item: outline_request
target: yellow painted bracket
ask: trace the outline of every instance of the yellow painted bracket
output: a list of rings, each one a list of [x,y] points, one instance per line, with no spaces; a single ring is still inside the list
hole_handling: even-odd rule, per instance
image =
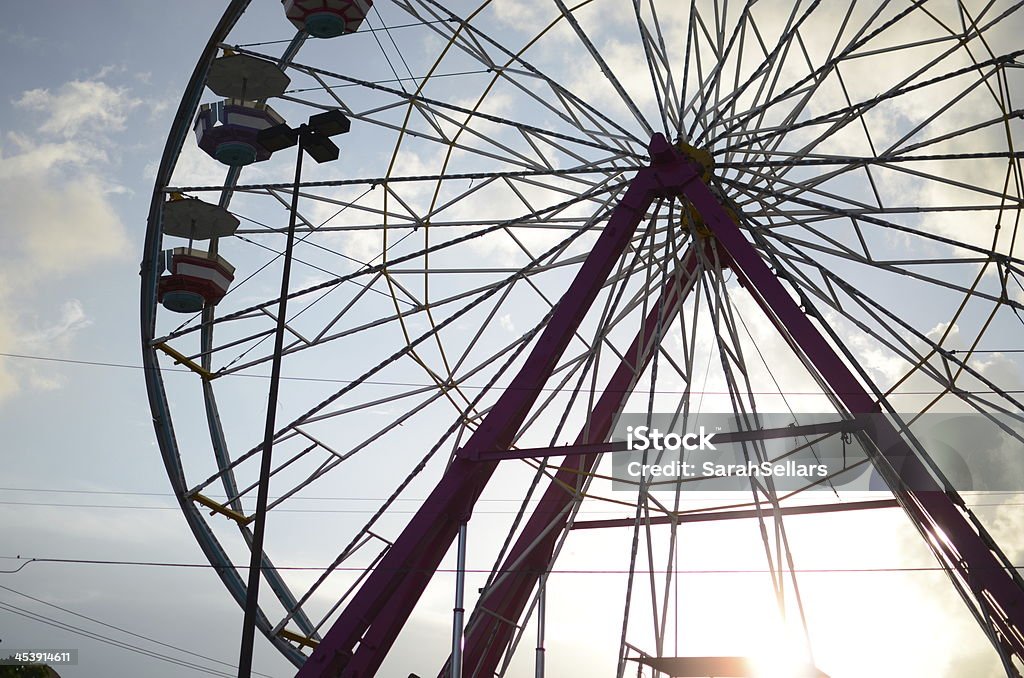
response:
[[[175,364],[181,364],[200,375],[205,380],[210,380],[216,377],[215,375],[164,342],[161,342],[154,345],[155,348],[163,352],[175,360]]]
[[[191,496],[193,500],[211,510],[211,515],[215,513],[223,515],[235,521],[241,525],[247,525],[251,520],[243,514],[227,507],[199,493],[197,493]]]
[[[710,152],[705,149],[693,146],[680,139],[675,144],[676,149],[685,157],[701,167],[701,178],[705,183],[711,180],[714,167],[714,159]]]
[[[282,629],[276,634],[280,637],[306,647],[315,648],[319,645],[319,641],[306,637],[284,629]]]

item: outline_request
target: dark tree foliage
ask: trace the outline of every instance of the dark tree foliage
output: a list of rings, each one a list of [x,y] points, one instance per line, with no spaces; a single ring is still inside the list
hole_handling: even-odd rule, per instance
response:
[[[4,665],[0,667],[0,678],[46,678],[53,675],[47,666],[41,665]]]

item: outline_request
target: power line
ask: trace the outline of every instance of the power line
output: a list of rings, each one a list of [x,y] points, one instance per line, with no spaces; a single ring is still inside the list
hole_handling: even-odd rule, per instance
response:
[[[36,602],[97,624],[164,647],[189,655],[210,661],[234,669],[238,669],[236,665],[170,644],[158,640],[100,620],[74,611],[44,600],[2,585],[0,585],[1,589]],[[268,678],[274,678],[268,674],[253,671],[252,674]]]
[[[111,490],[87,490],[56,488],[18,487],[0,487],[0,491],[38,493],[75,494],[117,496],[141,496],[173,498],[178,496],[172,493],[164,492],[121,491]],[[387,497],[325,496],[296,496],[293,500],[304,501],[328,501],[381,502],[388,501]],[[522,497],[510,497],[508,498],[479,498],[476,502],[522,502]],[[407,497],[409,498],[396,498],[392,501],[423,503],[426,498]],[[227,500],[226,495],[208,494],[204,496],[213,499]],[[281,496],[270,496],[271,500],[283,498]],[[541,499],[531,499],[534,504]],[[702,501],[697,498],[690,501]]]
[[[1,357],[123,369],[146,370],[144,366],[134,364],[61,358],[46,356],[0,352]],[[417,388],[435,387],[438,383],[362,380],[361,384],[381,386],[393,386]],[[290,381],[324,383],[351,384],[357,380],[320,377],[304,377],[281,375],[281,379]],[[821,391],[748,391],[752,395],[804,395],[817,396],[828,395]],[[656,389],[654,393],[669,394],[689,393],[696,395],[729,395],[730,391],[701,391],[677,389]],[[928,390],[906,391],[892,393],[888,397],[900,396],[937,395],[952,393],[950,389]],[[984,389],[971,389],[971,394],[1024,394],[1024,389],[1008,389],[1004,390]],[[269,375],[235,373],[220,375],[214,374],[218,378],[229,377],[269,379]],[[171,372],[187,374],[193,374],[192,370],[185,368],[160,368],[160,372]],[[488,389],[486,385],[458,384],[460,389]],[[540,392],[555,392],[566,390],[561,388],[541,387]],[[974,351],[974,353],[1009,353],[1014,351]],[[512,386],[493,386],[494,390],[510,390]]]
[[[297,88],[288,90],[284,93],[289,94],[301,93],[309,91],[329,91],[360,86],[360,83],[344,83],[337,85],[333,85],[310,87]],[[477,69],[463,71],[434,74],[430,76],[431,80],[442,78],[455,77],[470,75],[480,75],[492,73],[494,69]],[[396,73],[396,78],[370,81],[373,84],[386,84],[410,82],[418,83],[423,80],[424,76],[418,78],[414,76],[406,77],[398,77]]]
[[[99,504],[19,501],[0,500],[0,505],[9,506],[24,506],[54,508],[98,509],[153,510],[177,511],[180,507],[174,506],[147,506],[115,504]],[[353,514],[364,515],[376,513],[377,508],[353,509],[302,509],[274,508],[273,513]],[[1024,506],[1024,502],[996,502],[986,503],[966,502],[965,506],[977,507]],[[474,515],[512,515],[519,514],[518,510],[506,509],[508,510],[482,510],[474,511]],[[618,516],[621,512],[597,511],[582,511],[580,515],[593,516]],[[391,510],[388,515],[412,515],[422,511],[416,510]],[[707,501],[703,499],[694,499],[690,501]]]
[[[68,508],[121,509],[132,510],[163,510],[176,511],[180,509],[176,506],[151,506],[69,503],[47,502],[28,502],[0,500],[0,505]],[[371,514],[377,512],[374,508],[360,509],[292,509],[274,508],[273,513],[287,512],[292,513],[327,513],[350,514]],[[474,514],[487,514],[506,515],[519,513],[511,509],[510,510],[475,511]],[[414,514],[419,511],[407,510],[396,510],[388,512],[393,515],[408,514]],[[584,512],[585,515],[618,515],[618,513],[600,512]]]
[[[215,676],[221,676],[227,678],[234,678],[234,674],[207,667],[147,649],[94,632],[83,629],[7,603],[0,602],[0,609],[74,634],[94,640],[171,664]]]
[[[670,573],[684,575],[768,574],[773,572],[787,574],[861,574],[880,573],[945,572],[952,571],[950,567],[936,566],[895,566],[891,567],[855,568],[801,568],[785,569],[749,568],[725,569],[635,569],[633,573],[661,575]],[[35,563],[129,566],[194,569],[217,569],[223,567],[205,563],[188,563],[161,561],[103,560],[91,559],[51,558],[23,558],[19,556],[0,556],[0,559],[23,560]],[[360,573],[384,568],[376,566],[370,568],[313,566],[277,566],[264,568],[280,571],[308,571],[321,572],[329,570]],[[572,569],[551,569],[549,574],[588,575],[603,575],[630,574],[628,569]],[[444,574],[454,574],[460,571],[453,568],[438,568],[434,569],[402,567],[394,569],[404,572],[432,572]],[[464,572],[472,574],[491,574],[493,570],[480,568],[465,568]],[[494,574],[515,573],[516,570],[499,570],[494,570]],[[239,564],[234,568],[247,571],[249,565]],[[1024,570],[1024,565],[1012,565],[1013,570]]]
[[[418,21],[387,27],[393,30],[414,27],[427,26],[442,23],[449,23],[453,21],[452,19],[436,19],[438,20]],[[280,39],[267,41],[236,44],[235,47],[247,48],[249,47],[291,43],[291,39]],[[367,26],[361,26],[357,32],[350,34],[352,36],[356,36],[368,32],[375,32],[385,30],[384,28],[375,28]]]
[[[143,496],[173,498],[177,496],[173,493],[117,490],[94,490],[63,488],[18,487],[0,487],[0,491],[13,492],[125,496]],[[344,496],[295,496],[294,501],[320,501],[385,502],[388,497]],[[1003,495],[1024,495],[1024,489],[1018,490],[964,490],[961,494],[990,496]],[[476,502],[523,502],[523,497],[494,498],[481,497]],[[408,498],[395,498],[394,501],[423,503],[427,498],[410,497]],[[680,501],[707,502],[708,498],[694,497],[683,497]],[[205,496],[213,499],[227,500],[227,495],[209,494]],[[856,495],[845,493],[845,497],[849,498]],[[270,499],[280,499],[282,496],[271,496]],[[530,499],[533,504],[541,499]],[[735,491],[742,495],[743,491]],[[864,496],[870,496],[869,492]]]
[[[88,490],[56,488],[0,487],[0,491],[43,493],[130,496],[177,497],[174,493],[162,492],[123,491],[107,490]],[[337,501],[356,501],[383,502],[389,498],[381,497],[309,496],[294,497],[296,500]],[[509,498],[479,498],[477,502],[522,502],[522,497],[511,497]],[[395,501],[418,502],[423,502],[426,498],[396,498]],[[227,499],[226,495],[208,494],[207,496],[213,499]],[[271,496],[270,499],[279,499],[281,496]],[[531,501],[540,502],[539,498]]]

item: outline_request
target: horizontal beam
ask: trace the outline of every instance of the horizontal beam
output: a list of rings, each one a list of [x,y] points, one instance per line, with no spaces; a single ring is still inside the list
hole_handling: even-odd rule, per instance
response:
[[[213,374],[183,354],[168,345],[164,342],[160,342],[153,345],[154,348],[161,351],[174,359],[175,364],[180,364],[195,372],[205,380],[209,380],[215,377]]]
[[[629,658],[674,678],[706,678],[711,675],[720,678],[753,678],[763,674],[758,669],[755,661],[745,657],[653,657],[646,656],[639,658]],[[827,678],[829,677],[811,664],[795,668],[799,671],[799,675],[809,678]],[[795,670],[792,675],[798,675]]]
[[[653,525],[693,523],[755,518],[768,514],[775,514],[769,509],[750,509],[746,510],[714,511],[700,513],[689,513],[658,516],[642,522]],[[869,500],[854,502],[800,506],[782,507],[778,510],[779,515],[786,516],[831,513],[846,511],[888,508],[898,508],[899,504],[894,498],[883,500]],[[635,518],[577,521],[570,529],[594,529],[624,527],[633,527],[637,524]]]
[[[566,457],[629,451],[626,441],[533,448],[526,448],[511,450],[468,451],[462,448],[457,455],[474,461],[486,461],[490,462],[517,459],[543,458],[557,456]],[[800,437],[840,433],[853,433],[863,429],[863,423],[851,420],[843,420],[806,425],[796,425],[778,428],[743,431],[715,432],[713,440],[715,444],[727,444],[794,437]]]

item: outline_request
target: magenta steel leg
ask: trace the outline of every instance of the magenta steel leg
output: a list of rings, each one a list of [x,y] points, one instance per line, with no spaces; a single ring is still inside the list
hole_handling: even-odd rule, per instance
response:
[[[469,519],[476,501],[494,471],[497,462],[473,462],[457,456],[412,520],[350,601],[298,674],[298,678],[363,678],[374,675],[456,535],[459,523]],[[467,442],[466,448],[483,450],[508,449],[546,381],[653,201],[663,193],[652,168],[641,168],[610,217],[594,247],[556,309],[518,374]],[[652,140],[651,156],[664,155],[665,138]]]
[[[503,655],[513,638],[517,627],[503,620],[518,620],[527,606],[540,577],[546,572],[553,558],[554,547],[568,520],[571,506],[576,496],[566,488],[580,488],[587,474],[593,470],[600,458],[600,454],[588,454],[569,462],[568,457],[546,490],[520,535],[501,566],[502,575],[481,597],[467,627],[463,655],[464,677],[493,676]],[[588,426],[577,438],[577,445],[604,442],[610,434],[615,415],[622,410],[637,376],[645,369],[656,349],[655,341],[659,324],[668,326],[693,286],[700,258],[692,248],[683,257],[678,272],[671,277],[655,307],[651,310],[598,400],[588,421]],[[442,678],[448,675],[447,665],[440,673]]]
[[[867,434],[904,480],[913,479],[914,487],[924,491],[896,492],[900,503],[917,526],[927,535],[944,535],[937,540],[944,560],[979,600],[995,602],[986,606],[1007,650],[1023,658],[1020,633],[1024,599],[1021,588],[988,546],[989,537],[969,522],[937,485],[921,485],[922,480],[931,478],[900,436],[881,417],[870,417]],[[881,409],[801,310],[703,182],[694,181],[695,170],[681,159],[669,163],[663,156],[660,166],[652,169],[664,193],[684,196],[693,203],[715,236],[721,255],[811,371],[816,371],[849,411],[856,414],[878,413]],[[513,572],[483,596],[467,630],[464,664],[467,678],[492,676],[513,637],[514,627],[498,619],[519,620],[541,573],[550,568],[553,541],[565,518],[552,529],[552,520],[572,497],[553,482],[502,567],[502,572]],[[595,410],[589,439],[576,444],[593,444],[605,441],[600,413]],[[580,470],[591,470],[598,456],[590,455],[580,459]],[[571,478],[558,478],[574,487]],[[615,389],[610,385],[606,397]]]
[[[981,525],[970,521],[938,484],[889,421],[881,416],[866,417],[868,424],[865,432],[909,489],[896,489],[896,497],[912,521],[935,546],[944,566],[965,585],[975,598],[982,616],[989,616],[1003,648],[1024,661],[1024,592],[1014,574],[1000,558],[994,542]],[[809,368],[818,375],[849,412],[856,414],[881,413],[880,407],[799,306],[703,183],[683,181],[679,188],[698,210],[731,260],[730,266],[776,327]]]

